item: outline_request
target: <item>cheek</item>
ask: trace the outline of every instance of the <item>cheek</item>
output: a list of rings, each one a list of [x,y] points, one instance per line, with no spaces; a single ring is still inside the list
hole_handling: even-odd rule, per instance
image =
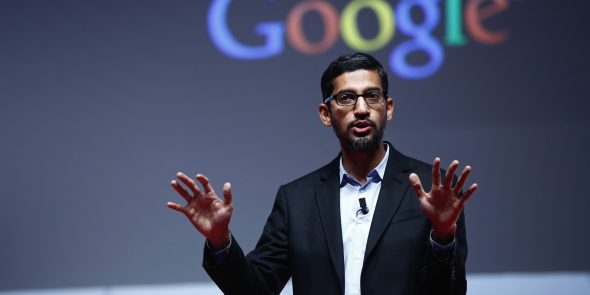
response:
[[[340,130],[346,130],[347,125],[347,121],[345,115],[343,114],[334,114],[332,115],[331,116],[332,126]]]
[[[378,112],[376,112],[373,118],[376,122],[386,122],[389,118],[389,114],[388,114],[386,109],[384,108],[382,111]]]

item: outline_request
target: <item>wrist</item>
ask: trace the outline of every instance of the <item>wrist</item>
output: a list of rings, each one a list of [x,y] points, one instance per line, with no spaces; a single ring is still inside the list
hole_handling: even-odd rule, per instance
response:
[[[456,224],[454,224],[449,228],[443,228],[433,227],[432,233],[432,237],[437,243],[442,244],[444,245],[449,243],[452,242],[455,236]]]
[[[213,250],[220,250],[226,248],[230,243],[231,237],[229,231],[226,231],[226,232],[216,237],[212,237],[207,239],[209,243],[209,244]]]

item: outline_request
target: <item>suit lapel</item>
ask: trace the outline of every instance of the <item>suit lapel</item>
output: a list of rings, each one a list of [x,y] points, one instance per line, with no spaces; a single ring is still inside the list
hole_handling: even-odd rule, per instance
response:
[[[322,181],[315,191],[316,202],[319,210],[322,226],[327,242],[330,255],[339,279],[340,286],[344,289],[344,267],[343,244],[341,225],[340,210],[339,171],[338,169],[339,157],[338,157],[323,170],[320,176]]]
[[[403,155],[393,148],[391,144],[387,143],[390,149],[389,156],[376,207],[370,229],[365,252],[365,261],[369,256],[394,216],[398,211],[399,207],[407,189],[409,188],[408,174],[409,166],[408,158]]]
[[[344,289],[344,260],[340,210],[339,167],[340,155],[319,173],[321,181],[314,191],[322,226],[327,242],[331,258],[343,291]],[[365,260],[369,256],[399,208],[406,191],[409,187],[408,174],[410,167],[409,159],[394,149],[391,144],[387,143],[390,150],[388,162],[371,226],[365,252]]]

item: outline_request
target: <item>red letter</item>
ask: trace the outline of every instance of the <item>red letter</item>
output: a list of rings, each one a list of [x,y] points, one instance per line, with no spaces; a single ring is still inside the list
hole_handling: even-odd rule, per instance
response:
[[[305,1],[307,2],[302,2],[293,8],[287,19],[287,36],[289,41],[295,49],[305,54],[317,54],[328,50],[336,41],[338,37],[338,15],[334,8],[326,2],[322,1]],[[310,43],[305,37],[301,22],[304,14],[313,10],[317,11],[319,13],[323,20],[325,28],[325,34],[322,40],[316,43]]]
[[[465,14],[465,18],[467,26],[467,30],[473,38],[482,43],[491,44],[496,44],[505,41],[508,37],[508,31],[491,32],[484,28],[481,21],[486,19],[504,10],[508,9],[508,0],[470,0],[466,7]],[[480,5],[488,2],[492,2],[491,4],[483,6],[480,10]]]

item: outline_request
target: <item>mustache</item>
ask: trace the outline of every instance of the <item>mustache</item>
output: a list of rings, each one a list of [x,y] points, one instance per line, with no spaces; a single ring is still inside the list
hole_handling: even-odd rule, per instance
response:
[[[359,122],[364,122],[370,125],[371,127],[376,128],[376,123],[370,119],[366,118],[364,119],[357,119],[349,123],[347,127],[349,131],[351,129],[352,129],[355,124]]]

